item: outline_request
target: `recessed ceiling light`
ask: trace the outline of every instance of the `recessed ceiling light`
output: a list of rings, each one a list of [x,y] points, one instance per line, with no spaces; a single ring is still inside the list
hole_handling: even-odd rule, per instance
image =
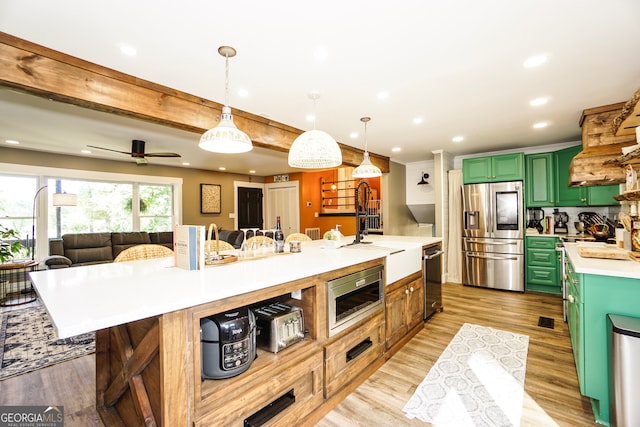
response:
[[[388,98],[389,96],[388,92],[384,91],[377,93],[377,98],[380,100],[384,100]]]
[[[188,162],[182,162],[182,165],[185,166],[190,166],[190,163]]]
[[[538,122],[533,125],[533,128],[538,129],[545,128],[550,124],[547,122]]]
[[[226,167],[219,167],[218,169],[222,171],[225,171],[226,169]]]
[[[413,123],[415,124],[419,124],[423,123],[424,119],[421,117],[416,117],[413,119]]]
[[[399,147],[394,147],[390,150],[393,152],[400,152],[401,150],[401,148]]]
[[[250,175],[251,174],[255,174],[257,172],[254,170],[249,170]]]
[[[545,104],[548,103],[549,99],[546,97],[541,97],[533,99],[529,102],[530,106],[540,106]]]
[[[306,120],[312,122],[315,120],[315,115],[313,114],[309,114],[306,116]]]
[[[319,47],[314,50],[314,56],[317,60],[322,61],[327,59],[328,57],[328,50],[323,47]]]
[[[4,141],[8,144],[16,145],[20,144],[20,142],[16,140],[13,140],[9,139]]]
[[[358,132],[351,132],[350,134],[350,138],[354,139],[358,138],[359,135]]]
[[[129,56],[134,56],[137,54],[137,50],[132,46],[127,44],[122,44],[120,47],[121,52],[126,55]]]
[[[549,56],[542,54],[544,55],[539,55],[533,56],[527,59],[523,62],[523,67],[527,68],[531,68],[539,66],[543,64],[547,61],[548,57]]]
[[[456,136],[452,138],[452,141],[456,143],[462,142],[464,139],[464,137],[462,136]]]
[[[92,153],[91,150],[83,149],[82,148],[81,153],[86,154],[90,154]]]
[[[237,94],[241,97],[247,97],[248,95],[249,94],[247,89],[238,89]]]

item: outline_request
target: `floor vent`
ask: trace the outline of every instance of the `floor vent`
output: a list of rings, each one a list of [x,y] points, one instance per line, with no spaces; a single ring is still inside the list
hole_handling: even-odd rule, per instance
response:
[[[554,319],[552,318],[545,317],[539,316],[538,326],[551,329],[554,329]]]
[[[321,239],[320,234],[320,228],[318,227],[314,228],[305,228],[305,234],[313,240],[319,240]]]

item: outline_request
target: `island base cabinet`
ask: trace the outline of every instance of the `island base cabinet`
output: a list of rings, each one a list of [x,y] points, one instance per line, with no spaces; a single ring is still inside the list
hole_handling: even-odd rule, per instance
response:
[[[409,334],[415,327],[423,323],[424,303],[424,288],[422,282],[422,273],[418,272],[387,286],[385,290],[385,309],[386,317],[385,322],[386,334],[386,349],[389,350],[398,343],[409,339],[415,334]],[[416,329],[416,334],[420,329]]]
[[[360,373],[373,366],[375,361],[381,358],[384,352],[384,336],[385,330],[384,313],[381,309],[379,313],[367,319],[365,323],[357,327],[350,329],[348,333],[344,333],[338,338],[325,346],[325,397],[329,398]]]
[[[318,347],[316,351],[303,357],[291,359],[288,363],[273,366],[270,375],[262,380],[258,378],[252,378],[251,387],[243,388],[242,393],[234,393],[231,389],[226,396],[217,399],[199,410],[203,415],[196,420],[194,426],[236,426],[240,427],[245,425],[288,426],[293,425],[323,403],[323,353]]]

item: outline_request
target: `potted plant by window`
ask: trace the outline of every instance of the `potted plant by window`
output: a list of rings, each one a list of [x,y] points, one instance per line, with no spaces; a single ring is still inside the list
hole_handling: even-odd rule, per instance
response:
[[[0,263],[5,263],[13,261],[15,257],[19,254],[22,248],[22,245],[20,241],[20,237],[17,231],[13,229],[8,228],[0,224]]]

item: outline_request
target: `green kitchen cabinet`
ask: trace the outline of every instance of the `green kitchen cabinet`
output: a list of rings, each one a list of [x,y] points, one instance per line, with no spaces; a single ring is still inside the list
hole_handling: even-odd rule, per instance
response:
[[[558,239],[555,237],[550,237],[526,236],[525,243],[526,262],[525,283],[525,289],[528,291],[536,291],[557,294],[562,294],[560,271],[561,271],[560,258],[560,254],[555,250],[555,246]]]
[[[524,180],[524,153],[514,153],[492,156],[482,157],[467,159],[463,159],[462,170],[463,168],[463,183],[466,184],[492,182],[499,182]]]
[[[555,193],[556,201],[555,206],[561,207],[570,206],[578,207],[581,206],[602,206],[617,205],[620,203],[612,198],[620,193],[619,185],[594,186],[586,187],[569,187],[569,167],[572,160],[582,149],[582,146],[575,146],[554,152],[557,161],[555,162],[556,174]]]
[[[607,425],[609,420],[609,383],[606,318],[609,313],[633,317],[640,317],[640,282],[639,278],[617,277],[594,274],[576,273],[569,259],[567,265],[568,290],[567,297],[568,303],[567,318],[581,394],[590,397],[595,418],[598,423]]]
[[[525,199],[527,207],[551,207],[555,206],[555,181],[554,177],[555,169],[555,157],[553,153],[542,153],[538,154],[525,155]]]

